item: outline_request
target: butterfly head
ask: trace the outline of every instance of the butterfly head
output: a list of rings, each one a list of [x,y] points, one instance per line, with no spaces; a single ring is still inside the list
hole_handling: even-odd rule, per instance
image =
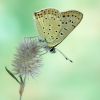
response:
[[[51,53],[56,53],[55,47],[50,47],[46,45],[44,48],[45,50],[50,52]]]
[[[50,50],[50,53],[56,53],[55,48],[56,47],[51,47],[53,48],[50,48],[49,52]]]

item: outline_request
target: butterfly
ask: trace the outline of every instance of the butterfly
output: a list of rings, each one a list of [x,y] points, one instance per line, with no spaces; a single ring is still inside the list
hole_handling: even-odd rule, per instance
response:
[[[49,51],[54,53],[55,51],[55,47],[63,41],[73,30],[81,21],[83,17],[83,14],[80,12],[75,10],[71,10],[63,12],[58,11],[57,9],[49,8],[50,9],[45,9],[38,12],[36,12],[34,13],[36,21],[37,28],[40,34],[40,35],[43,39],[43,41],[41,40],[39,41],[44,42],[47,44],[46,49],[47,47]],[[59,49],[58,51],[68,60],[69,60]]]

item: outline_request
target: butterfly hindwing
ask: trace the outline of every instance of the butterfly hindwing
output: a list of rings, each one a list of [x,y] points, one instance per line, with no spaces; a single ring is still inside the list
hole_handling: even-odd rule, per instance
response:
[[[49,47],[55,46],[62,42],[73,30],[80,22],[83,16],[83,14],[77,11],[73,10],[72,11],[62,12],[61,13],[62,18],[61,16],[62,27],[58,35],[55,40],[56,41],[54,41],[48,45],[51,46]]]
[[[65,12],[63,12],[61,13],[62,17],[61,21],[62,19],[62,28],[59,35],[62,35],[64,38],[70,34],[73,30],[80,22],[82,20],[83,14],[77,11],[73,10]]]

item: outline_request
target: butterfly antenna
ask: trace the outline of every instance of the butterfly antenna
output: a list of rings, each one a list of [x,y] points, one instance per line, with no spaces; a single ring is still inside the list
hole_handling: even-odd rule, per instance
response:
[[[57,51],[61,53],[59,54],[62,54],[66,60],[70,61],[72,64],[73,61],[69,59],[69,58],[65,56],[65,54],[58,49],[56,48]]]

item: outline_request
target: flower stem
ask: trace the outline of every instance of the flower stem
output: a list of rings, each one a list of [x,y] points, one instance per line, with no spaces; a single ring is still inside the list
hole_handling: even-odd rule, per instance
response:
[[[20,94],[20,99],[18,100],[22,100],[22,96]]]
[[[20,75],[21,82],[19,92],[20,95],[20,99],[18,100],[22,100],[22,97],[24,90],[25,85],[26,75],[23,80],[21,76]]]

